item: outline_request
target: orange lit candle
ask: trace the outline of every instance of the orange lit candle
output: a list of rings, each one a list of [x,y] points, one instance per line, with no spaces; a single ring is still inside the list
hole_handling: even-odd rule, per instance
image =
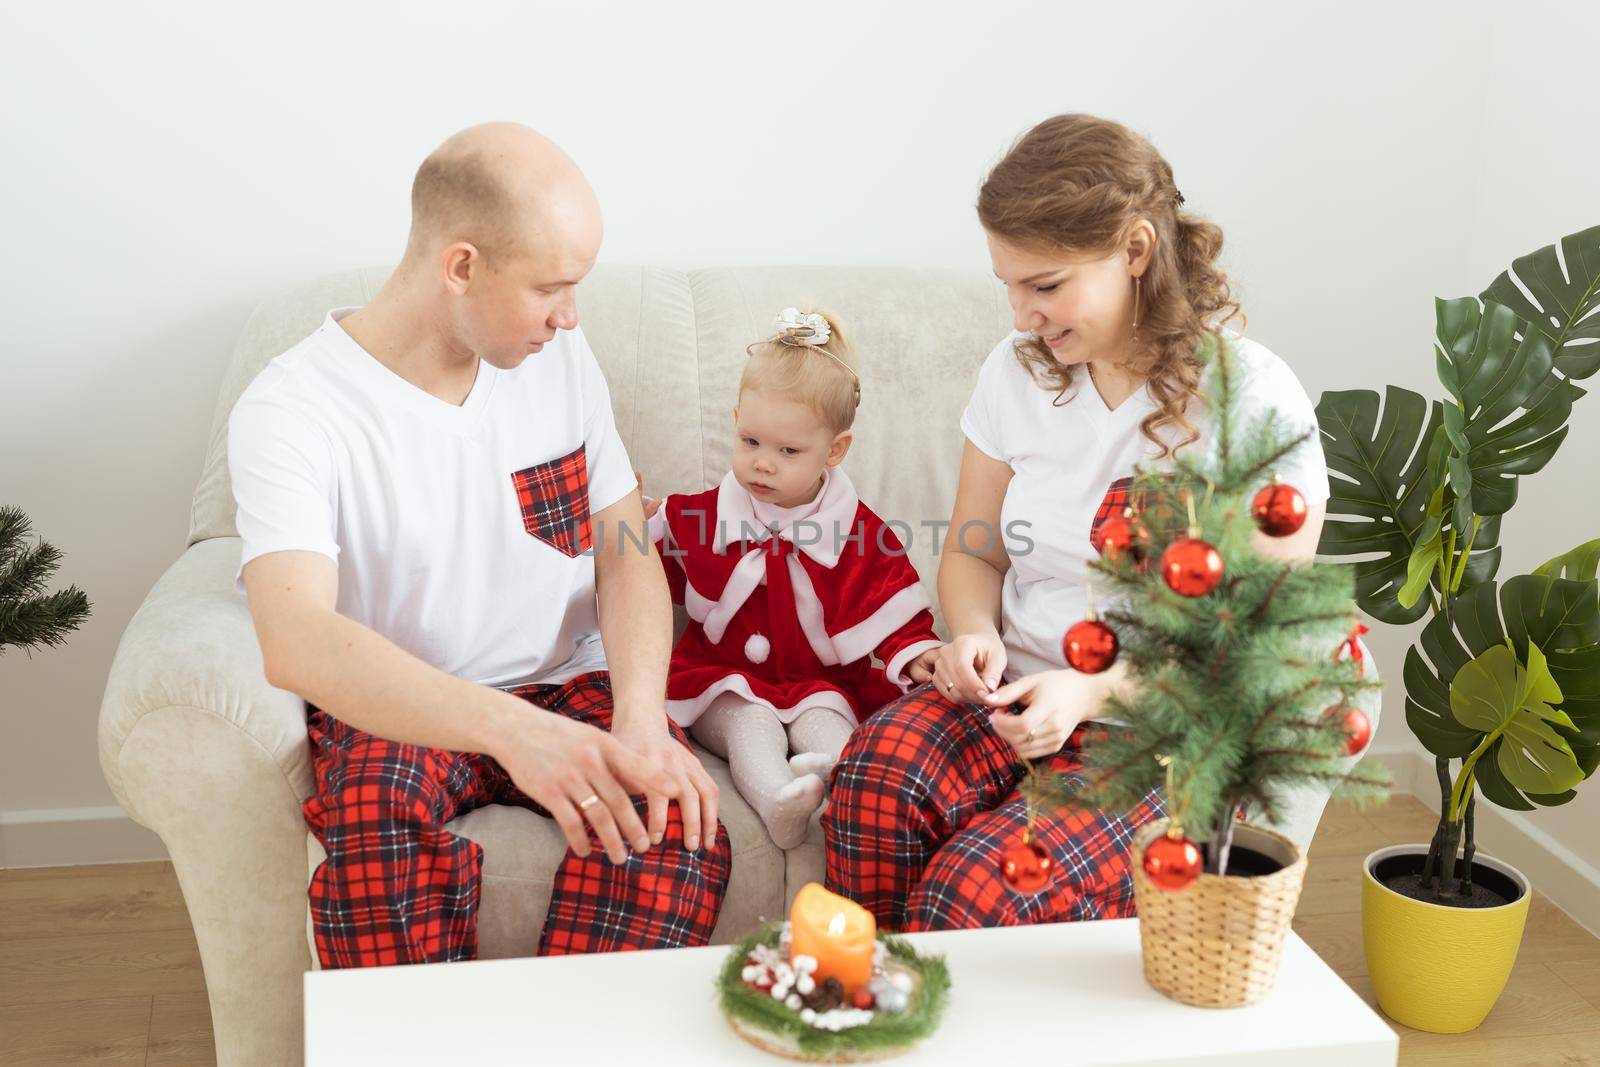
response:
[[[809,883],[798,892],[791,910],[791,957],[803,955],[814,957],[818,965],[814,977],[819,984],[830,976],[838,978],[847,993],[866,986],[871,978],[876,929],[873,916],[864,908],[844,897],[831,893],[818,883]]]

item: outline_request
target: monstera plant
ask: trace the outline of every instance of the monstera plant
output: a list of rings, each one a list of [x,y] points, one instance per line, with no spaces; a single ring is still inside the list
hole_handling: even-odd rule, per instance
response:
[[[1530,573],[1496,582],[1502,555],[1500,520],[1516,501],[1520,478],[1541,471],[1565,439],[1573,406],[1586,392],[1577,384],[1600,370],[1600,230],[1597,225],[1518,259],[1477,297],[1436,301],[1435,368],[1447,395],[1437,400],[1391,385],[1382,400],[1370,389],[1324,393],[1317,410],[1328,466],[1337,474],[1319,551],[1327,558],[1353,557],[1358,605],[1379,621],[1401,625],[1430,617],[1404,665],[1407,723],[1435,759],[1441,794],[1440,817],[1422,877],[1441,904],[1472,892],[1473,814],[1478,794],[1501,807],[1524,810],[1567,802],[1600,762],[1600,617],[1596,579],[1600,541],[1590,541]]]
[[[1379,1004],[1392,1018],[1418,1029],[1456,1033],[1478,1027],[1499,997],[1516,959],[1532,888],[1520,870],[1475,850],[1474,815],[1478,795],[1503,808],[1524,810],[1567,803],[1600,762],[1600,610],[1596,579],[1600,540],[1589,540],[1529,573],[1499,581],[1501,518],[1516,502],[1520,478],[1540,472],[1564,441],[1574,404],[1600,365],[1600,231],[1596,226],[1515,260],[1479,297],[1436,301],[1435,367],[1446,396],[1431,400],[1404,388],[1340,391],[1325,393],[1316,407],[1328,466],[1335,475],[1319,553],[1353,566],[1358,606],[1380,621],[1399,625],[1427,619],[1403,666],[1407,724],[1435,759],[1441,811],[1431,842],[1387,847],[1367,856],[1361,888],[1365,956]]]

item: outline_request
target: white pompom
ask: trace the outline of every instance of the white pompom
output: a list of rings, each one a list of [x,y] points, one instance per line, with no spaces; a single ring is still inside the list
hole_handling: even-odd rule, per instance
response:
[[[770,641],[764,636],[760,634],[754,634],[745,642],[744,651],[747,659],[754,663],[759,664],[765,662],[770,653]]]

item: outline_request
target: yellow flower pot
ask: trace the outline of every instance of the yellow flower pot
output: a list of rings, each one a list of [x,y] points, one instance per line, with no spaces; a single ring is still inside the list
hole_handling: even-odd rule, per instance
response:
[[[1512,866],[1481,854],[1474,855],[1474,867],[1499,873],[1518,893],[1509,904],[1487,908],[1451,907],[1412,899],[1386,887],[1373,872],[1384,863],[1383,872],[1408,863],[1419,871],[1428,846],[1416,844],[1387,847],[1369,854],[1364,865],[1362,911],[1365,958],[1381,1009],[1396,1021],[1412,1028],[1435,1033],[1460,1033],[1477,1028],[1498,999],[1509,976],[1519,948],[1531,897],[1529,880]]]

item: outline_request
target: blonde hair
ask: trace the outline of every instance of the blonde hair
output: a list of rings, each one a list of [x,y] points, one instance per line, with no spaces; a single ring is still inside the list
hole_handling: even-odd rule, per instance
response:
[[[1141,278],[1134,357],[1129,368],[1143,374],[1157,409],[1141,421],[1141,431],[1167,455],[1174,450],[1156,432],[1170,424],[1187,435],[1176,447],[1194,442],[1200,435],[1185,415],[1190,399],[1205,400],[1199,386],[1204,342],[1240,313],[1225,274],[1214,265],[1224,243],[1220,227],[1185,210],[1169,164],[1146,138],[1113,121],[1083,114],[1063,114],[1044,120],[1021,137],[988,175],[978,196],[977,213],[985,230],[1020,249],[1109,256],[1124,244],[1133,226],[1143,218],[1155,228],[1156,244],[1148,269]],[[1057,402],[1065,402],[1071,375],[1035,336],[1017,341],[1017,357],[1037,382],[1061,390]]]
[[[801,313],[821,315],[829,327],[829,338],[822,344],[809,344],[786,338],[782,331],[746,347],[748,359],[741,376],[739,392],[750,390],[800,403],[809,408],[836,434],[852,428],[861,395],[855,353],[837,317],[827,312],[804,308]]]

